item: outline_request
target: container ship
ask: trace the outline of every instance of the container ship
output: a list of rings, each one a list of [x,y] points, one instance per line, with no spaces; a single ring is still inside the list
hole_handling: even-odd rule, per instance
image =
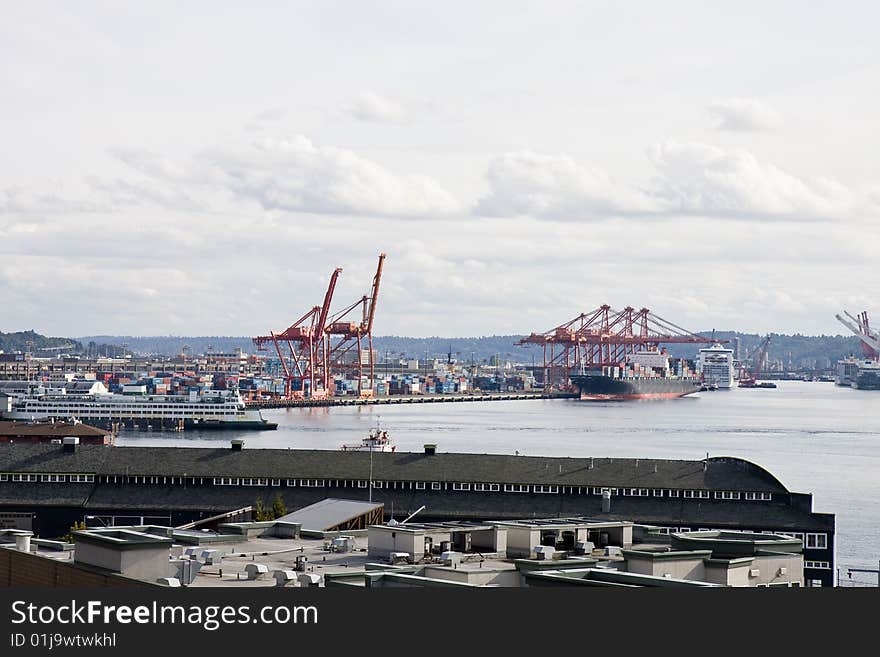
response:
[[[23,421],[65,420],[71,418],[96,426],[109,428],[130,427],[147,429],[200,430],[275,430],[278,425],[265,420],[258,409],[248,409],[237,390],[213,390],[185,395],[148,395],[143,392],[144,386],[126,386],[139,389],[125,394],[110,393],[100,382],[83,382],[82,386],[53,388],[51,384],[31,388],[28,392],[8,399],[8,409],[2,413],[4,419]]]
[[[572,383],[578,387],[581,400],[600,401],[615,401],[649,399],[666,399],[680,397],[701,391],[702,383],[701,378],[691,371],[685,361],[679,360],[672,363],[666,352],[652,351],[644,351],[628,355],[625,363],[619,366],[606,366],[570,376]]]

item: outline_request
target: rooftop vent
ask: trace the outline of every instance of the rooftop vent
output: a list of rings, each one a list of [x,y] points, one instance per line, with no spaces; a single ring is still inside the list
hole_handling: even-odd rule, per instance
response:
[[[425,444],[424,447],[424,451],[425,455],[435,455],[436,453],[436,444]]]
[[[70,453],[75,452],[79,443],[79,437],[64,437],[62,443],[63,444],[62,448],[64,452]]]
[[[232,439],[231,442],[231,451],[242,451],[244,444],[244,439]]]

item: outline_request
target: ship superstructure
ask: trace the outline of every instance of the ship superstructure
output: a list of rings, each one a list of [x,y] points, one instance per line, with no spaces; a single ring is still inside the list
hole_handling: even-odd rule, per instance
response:
[[[720,343],[715,343],[711,347],[700,349],[698,353],[697,370],[701,375],[705,385],[713,385],[718,389],[729,389],[733,387],[735,369],[734,362],[734,350],[723,347]]]

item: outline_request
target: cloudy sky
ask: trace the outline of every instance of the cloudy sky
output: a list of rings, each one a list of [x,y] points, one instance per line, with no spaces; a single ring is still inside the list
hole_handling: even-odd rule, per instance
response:
[[[687,328],[817,333],[844,332],[832,316],[843,309],[873,311],[880,322],[880,82],[880,56],[876,32],[880,12],[874,3],[729,2],[506,2],[4,3],[0,34],[0,331],[31,329],[54,335],[115,334],[246,335],[282,329],[321,299],[332,269],[342,267],[337,308],[366,294],[379,252],[388,253],[376,325],[378,334],[465,336],[543,331],[604,303],[645,307]]]

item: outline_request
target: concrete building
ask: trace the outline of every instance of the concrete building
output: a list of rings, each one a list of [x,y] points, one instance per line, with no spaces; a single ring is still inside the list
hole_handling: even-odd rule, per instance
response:
[[[74,532],[75,544],[34,538],[29,531],[0,530],[0,586],[91,586],[144,585],[212,587],[297,587],[306,586],[394,588],[556,587],[571,586],[634,588],[804,586],[801,542],[783,537],[714,532],[661,535],[628,522],[609,523],[580,518],[469,522],[382,525],[345,532],[312,532],[285,521],[220,523],[214,530],[143,526],[92,529]],[[535,545],[525,559],[506,554],[504,546],[509,533],[525,535],[529,527],[537,528],[544,545]],[[597,547],[590,542],[578,543],[573,551],[564,549],[570,527],[586,536],[595,531],[635,543]],[[388,545],[393,534],[408,537],[415,553],[394,552],[405,544]],[[431,538],[431,549],[426,549],[425,536]]]

